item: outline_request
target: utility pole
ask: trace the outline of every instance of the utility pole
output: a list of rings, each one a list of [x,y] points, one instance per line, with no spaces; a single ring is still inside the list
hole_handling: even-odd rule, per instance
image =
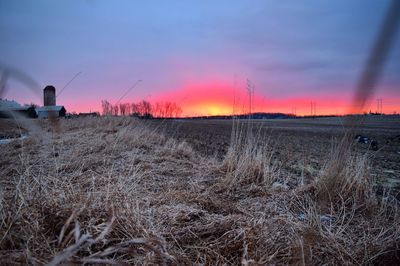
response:
[[[316,110],[316,102],[314,102],[314,116],[316,116],[317,115]]]
[[[310,103],[311,109],[310,115],[312,118],[313,114],[313,103],[312,100]]]
[[[316,116],[316,103],[312,101],[311,101],[310,105],[311,103],[311,114],[312,118],[314,116]]]
[[[253,96],[254,96],[255,86],[248,78],[247,80],[247,86],[246,88],[248,93],[249,101],[249,118],[251,118],[252,112]]]
[[[236,89],[237,79],[237,75],[235,74],[234,73],[233,89],[233,101],[232,112],[232,116],[236,115],[235,114],[236,97]]]
[[[297,116],[297,111],[296,107],[292,107],[292,114],[295,116]]]
[[[376,112],[378,115],[379,111],[379,98],[376,99],[377,103],[377,110]]]
[[[383,99],[381,98],[377,98],[377,113],[379,114],[383,114]]]

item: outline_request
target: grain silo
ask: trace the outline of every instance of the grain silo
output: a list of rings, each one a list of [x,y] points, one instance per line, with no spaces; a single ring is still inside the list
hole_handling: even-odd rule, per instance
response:
[[[55,106],[56,104],[56,91],[54,86],[46,86],[44,89],[44,106]]]
[[[62,106],[57,106],[56,103],[56,90],[54,86],[49,85],[44,88],[43,92],[44,102],[44,106],[42,107],[38,107],[35,109],[37,114],[39,118],[60,117],[64,117],[66,114],[66,109]]]

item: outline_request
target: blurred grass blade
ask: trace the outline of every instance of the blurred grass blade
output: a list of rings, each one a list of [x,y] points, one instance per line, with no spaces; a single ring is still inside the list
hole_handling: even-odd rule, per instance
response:
[[[357,84],[352,106],[350,112],[352,114],[357,114],[362,113],[365,106],[368,101],[372,96],[383,70],[386,61],[390,50],[392,48],[399,25],[400,19],[400,1],[396,0],[393,0],[390,5],[383,23],[379,31],[371,52],[366,62],[362,73]]]

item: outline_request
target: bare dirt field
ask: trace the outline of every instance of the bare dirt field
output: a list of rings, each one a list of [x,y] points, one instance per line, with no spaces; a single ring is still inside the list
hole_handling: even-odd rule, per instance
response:
[[[299,163],[303,166],[304,174],[311,177],[315,172],[319,171],[329,158],[331,151],[343,137],[344,129],[344,119],[340,117],[331,117],[329,118],[283,119],[257,120],[251,122],[255,131],[260,131],[267,136],[269,144],[274,151],[274,155],[285,167],[289,174],[299,175]],[[370,145],[354,142],[354,150],[359,154],[367,154],[370,160],[371,174],[376,177],[377,182],[387,187],[398,189],[400,185],[400,116],[368,116],[363,119],[361,126],[356,129],[354,135],[360,134],[378,142],[378,151],[372,151]],[[153,122],[159,130],[166,135],[189,143],[194,149],[207,156],[215,156],[220,159],[224,157],[230,145],[232,126],[232,120],[166,120]]]
[[[398,265],[400,258],[400,208],[395,189],[399,174],[400,145],[398,138],[400,124],[398,118],[370,118],[358,132],[379,141],[379,151],[368,151],[368,145],[355,143],[353,139],[342,139],[342,127],[340,121],[327,119],[257,121],[251,124],[236,123],[232,132],[232,121],[192,120],[141,120],[117,117],[92,118],[62,119],[55,121],[31,120],[33,127],[26,123],[22,129],[28,133],[28,138],[1,144],[0,173],[0,262],[5,265],[115,264],[200,265]]]

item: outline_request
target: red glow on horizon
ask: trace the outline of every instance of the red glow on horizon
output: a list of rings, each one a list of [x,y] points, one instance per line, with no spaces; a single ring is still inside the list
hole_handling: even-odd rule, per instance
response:
[[[158,102],[175,102],[183,109],[181,117],[244,114],[249,112],[249,98],[244,84],[239,84],[235,87],[227,82],[214,81],[205,83],[187,83],[179,89],[161,93],[148,100],[153,103]],[[348,113],[350,109],[351,99],[351,94],[347,95],[324,95],[317,97],[297,97],[280,99],[262,96],[256,86],[255,93],[252,98],[252,112],[261,112],[295,114],[299,116],[311,115],[311,102],[316,102],[316,115],[343,115]],[[93,101],[90,102],[82,100],[81,102],[75,101],[70,101],[60,102],[60,104],[64,104],[69,112],[83,112],[96,111],[101,112],[101,102]],[[383,112],[387,114],[392,114],[400,111],[400,98],[395,94],[393,97],[385,96],[391,99],[391,105],[388,100],[383,107]],[[377,112],[376,103],[373,99],[369,105],[364,108],[364,112]]]
[[[244,85],[239,88],[238,85],[235,89],[232,84],[220,82],[211,82],[202,84],[187,84],[181,89],[160,95],[156,100],[165,101],[165,100],[174,101],[183,109],[182,117],[199,116],[226,115],[249,113],[249,97]],[[252,112],[268,112],[272,113],[277,112],[291,114],[295,114],[299,116],[311,115],[311,102],[316,102],[316,115],[343,115],[348,113],[352,98],[348,96],[334,95],[321,96],[312,98],[302,97],[282,99],[276,99],[260,96],[257,92],[257,87],[255,93],[252,98],[251,109]],[[400,109],[400,105],[387,106],[383,109],[384,113],[393,113]],[[376,112],[374,102],[370,102],[372,103],[364,108],[364,112]]]

